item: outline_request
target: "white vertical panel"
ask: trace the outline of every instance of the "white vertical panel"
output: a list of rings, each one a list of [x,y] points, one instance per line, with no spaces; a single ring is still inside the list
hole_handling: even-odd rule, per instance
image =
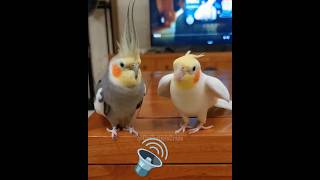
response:
[[[107,62],[105,58],[105,57],[108,53],[107,41],[106,32],[106,27],[104,10],[102,9],[96,9],[93,13],[88,19],[89,31],[89,35],[91,50],[92,67],[94,82],[94,86],[98,80],[102,77],[106,70],[107,66]]]

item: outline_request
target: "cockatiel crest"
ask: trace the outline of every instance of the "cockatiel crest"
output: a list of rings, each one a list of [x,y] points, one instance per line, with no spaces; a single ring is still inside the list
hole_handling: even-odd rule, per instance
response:
[[[135,86],[141,82],[141,72],[139,67],[141,63],[139,45],[135,29],[133,16],[134,0],[130,0],[127,11],[126,19],[122,36],[121,35],[120,43],[118,43],[119,52],[110,61],[109,69],[110,71],[110,75],[112,76],[111,81],[116,84],[122,86],[126,87],[131,88]]]

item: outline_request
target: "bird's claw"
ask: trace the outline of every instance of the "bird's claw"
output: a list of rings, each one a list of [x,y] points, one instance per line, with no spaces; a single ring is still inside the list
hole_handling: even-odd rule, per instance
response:
[[[129,128],[124,128],[125,131],[127,131],[131,134],[133,134],[138,137],[139,135],[137,131],[132,127],[127,127]]]
[[[192,134],[197,132],[201,129],[198,127],[191,129],[187,132],[190,134]]]
[[[111,133],[111,136],[113,140],[115,140],[117,136],[117,131],[119,130],[115,128],[117,127],[113,127],[112,129],[106,128],[107,131]]]
[[[202,125],[200,129],[205,129],[203,130],[209,129],[215,126],[212,125],[208,126],[204,126]]]
[[[212,125],[210,126],[205,127],[207,126],[200,125],[195,128],[189,130],[188,133],[191,134],[198,132],[200,129],[206,129],[204,130],[209,129],[215,126]]]
[[[185,124],[183,125],[182,125],[179,129],[175,131],[175,134],[177,134],[181,132],[181,130],[184,134],[186,127],[187,129],[187,125]]]

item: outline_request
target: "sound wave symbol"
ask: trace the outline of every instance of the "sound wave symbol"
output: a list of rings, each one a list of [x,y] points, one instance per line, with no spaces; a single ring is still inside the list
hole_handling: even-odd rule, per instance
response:
[[[164,142],[156,138],[148,138],[148,139],[146,139],[142,142],[142,144],[145,144],[147,141],[152,141],[153,140],[153,141],[157,141],[157,142],[149,142],[144,146],[149,147],[150,149],[153,149],[156,150],[158,154],[160,154],[159,148],[161,150],[161,156],[163,158],[165,156],[165,160],[167,159],[168,156],[168,150],[167,147]],[[162,146],[164,147],[165,151],[163,149]],[[151,145],[155,145],[155,146],[151,146]],[[162,146],[160,144],[162,144]],[[159,143],[156,143],[159,142]],[[159,143],[161,143],[159,144]],[[150,146],[150,147],[149,146]]]

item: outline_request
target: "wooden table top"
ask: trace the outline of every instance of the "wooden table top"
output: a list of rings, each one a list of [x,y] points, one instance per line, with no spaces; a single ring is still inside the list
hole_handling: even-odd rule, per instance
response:
[[[149,72],[143,74],[145,80],[147,85],[147,92],[140,110],[137,111],[137,117],[133,124],[135,128],[139,133],[140,137],[135,137],[125,131],[118,132],[119,138],[115,141],[112,140],[109,132],[106,131],[106,127],[111,127],[109,123],[102,117],[95,113],[92,114],[88,120],[88,136],[89,164],[121,164],[125,163],[134,164],[138,161],[136,152],[141,146],[141,141],[148,137],[157,137],[165,142],[169,151],[169,158],[165,163],[232,163],[232,145],[231,141],[232,137],[232,112],[218,108],[213,108],[209,111],[206,125],[214,125],[214,129],[202,130],[194,134],[181,133],[177,135],[173,132],[180,127],[179,126],[181,119],[178,114],[170,99],[157,96],[157,89],[158,83],[161,77],[170,72]],[[218,71],[213,74],[220,79],[227,87],[232,95],[232,71]],[[212,71],[204,73],[212,75]],[[192,120],[193,124],[197,121]]]

